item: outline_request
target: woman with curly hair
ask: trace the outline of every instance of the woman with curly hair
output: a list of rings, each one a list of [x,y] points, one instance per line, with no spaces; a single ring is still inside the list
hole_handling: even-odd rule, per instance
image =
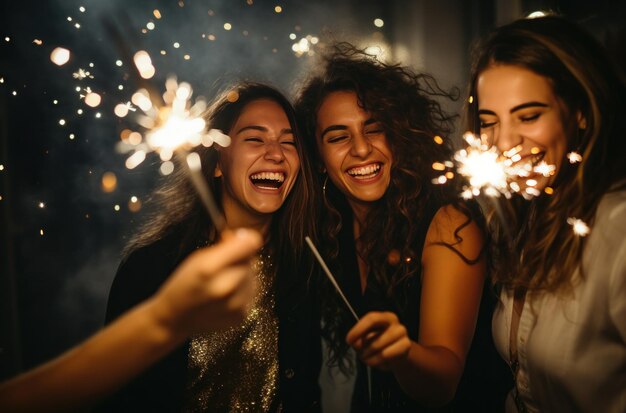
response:
[[[351,346],[360,358],[351,411],[415,411],[426,406],[441,406],[451,401],[461,378],[475,328],[485,278],[486,262],[483,252],[484,240],[479,215],[466,205],[459,204],[452,186],[433,186],[433,163],[450,158],[451,150],[443,137],[451,131],[450,119],[434,98],[445,95],[431,76],[413,73],[405,67],[385,64],[343,42],[325,57],[319,73],[311,76],[305,83],[296,102],[296,111],[311,154],[317,154],[325,210],[322,215],[319,244],[340,284],[361,319],[356,323],[329,283],[322,282],[323,333],[330,349],[330,363],[350,371],[346,353]]]
[[[311,393],[294,395],[290,390],[293,380],[287,381],[281,371],[301,367],[289,365],[293,360],[292,354],[284,351],[283,344],[288,343],[303,352],[312,339],[288,336],[292,330],[284,325],[298,313],[294,307],[307,301],[299,280],[306,277],[306,256],[303,245],[308,222],[314,222],[312,173],[296,125],[294,110],[288,100],[273,87],[255,83],[243,83],[232,87],[216,98],[205,116],[209,127],[230,135],[231,144],[224,148],[198,148],[204,174],[222,211],[228,228],[248,227],[263,234],[264,244],[255,266],[258,292],[243,323],[235,327],[192,337],[169,356],[122,389],[101,406],[102,411],[249,411],[268,412],[280,410],[302,412],[308,409],[306,403],[315,403],[315,384],[307,386]],[[111,288],[107,310],[107,322],[114,320],[131,306],[153,294],[181,260],[199,247],[215,243],[221,235],[201,204],[183,168],[167,178],[154,199],[156,214],[132,241]],[[291,296],[297,296],[300,303],[295,303]]]
[[[470,91],[473,101],[468,107],[467,117],[473,130],[484,135],[502,151],[517,147],[523,160],[535,165],[542,161],[555,166],[554,176],[533,175],[518,184],[531,185],[542,193],[528,202],[518,197],[502,203],[502,220],[490,219],[499,257],[494,279],[501,288],[500,302],[494,314],[494,341],[501,355],[509,362],[516,384],[507,401],[507,411],[534,412],[580,411],[625,412],[626,407],[626,161],[625,87],[615,68],[600,44],[577,25],[557,17],[520,20],[497,29],[487,37],[478,51],[471,78]]]

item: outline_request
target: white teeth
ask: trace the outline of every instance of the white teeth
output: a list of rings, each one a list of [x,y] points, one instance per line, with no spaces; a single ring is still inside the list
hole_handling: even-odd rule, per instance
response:
[[[279,182],[284,182],[285,178],[285,174],[281,172],[263,172],[259,173],[253,174],[249,177],[253,180],[271,180]]]
[[[352,176],[361,176],[370,175],[380,170],[381,166],[381,165],[377,163],[378,164],[373,164],[361,167],[357,167],[349,169],[347,173]]]

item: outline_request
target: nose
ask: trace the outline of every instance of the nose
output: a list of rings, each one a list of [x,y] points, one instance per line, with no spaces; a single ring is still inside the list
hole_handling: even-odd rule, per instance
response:
[[[353,135],[352,142],[351,151],[351,155],[356,157],[363,158],[367,157],[371,153],[372,149],[371,143],[367,137],[362,133],[360,132]]]
[[[494,144],[499,150],[503,152],[508,150],[522,143],[522,137],[517,131],[515,127],[506,122],[500,122],[493,132],[492,140]]]
[[[282,148],[279,142],[270,142],[266,144],[266,149],[264,159],[279,163],[285,160],[285,156]]]

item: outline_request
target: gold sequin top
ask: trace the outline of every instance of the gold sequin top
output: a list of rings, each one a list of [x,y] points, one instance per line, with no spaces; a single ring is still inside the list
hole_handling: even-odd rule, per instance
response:
[[[246,318],[241,325],[222,331],[209,333],[192,338],[188,358],[188,378],[184,412],[269,412],[277,409],[278,367],[278,322],[274,309],[274,293],[273,284],[275,272],[268,254],[261,254],[255,263],[253,268],[257,276],[257,296]]]

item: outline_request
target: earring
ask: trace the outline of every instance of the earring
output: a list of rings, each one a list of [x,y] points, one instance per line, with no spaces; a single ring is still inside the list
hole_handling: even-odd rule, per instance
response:
[[[323,192],[323,195],[325,199],[326,197],[326,191],[328,180],[328,176],[329,175],[325,174],[325,177],[322,188]]]

